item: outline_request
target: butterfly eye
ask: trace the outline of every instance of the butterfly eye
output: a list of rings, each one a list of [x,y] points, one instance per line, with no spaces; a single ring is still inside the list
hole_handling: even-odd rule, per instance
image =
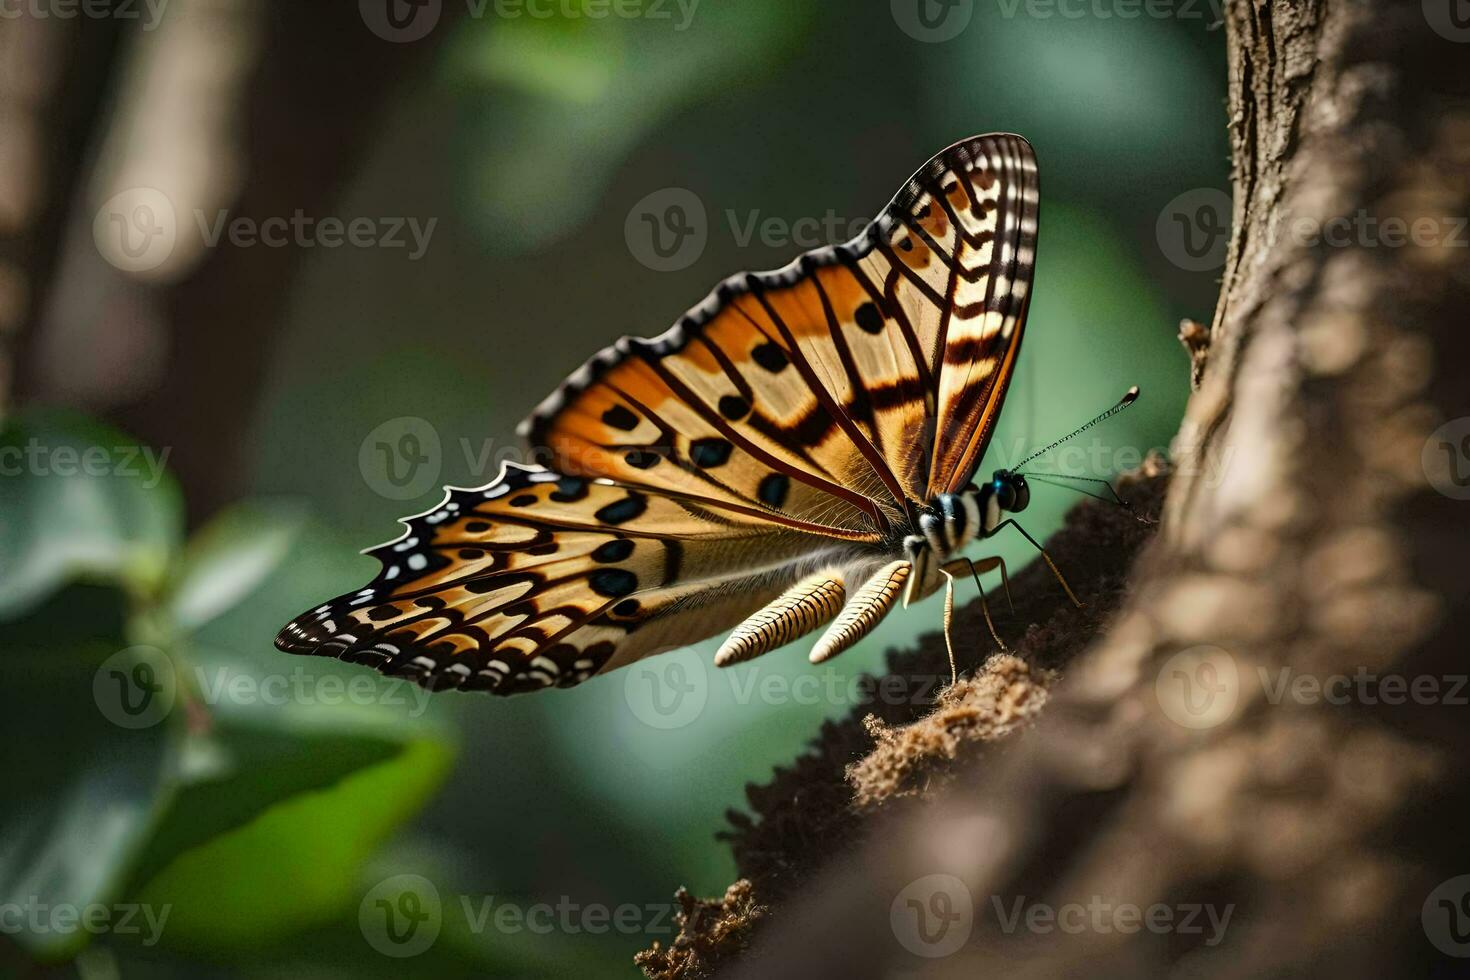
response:
[[[1010,482],[997,480],[994,484],[997,501],[1002,509],[1008,511],[1016,510],[1017,493],[1015,488]]]
[[[1029,486],[1022,476],[1016,475],[1014,485],[1014,501],[1009,509],[1014,512],[1024,511],[1029,504],[1030,497]]]

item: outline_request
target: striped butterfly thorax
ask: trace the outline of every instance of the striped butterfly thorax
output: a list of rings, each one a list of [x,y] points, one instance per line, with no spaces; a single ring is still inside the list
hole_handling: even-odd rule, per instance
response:
[[[742,661],[832,621],[813,658],[829,657],[867,634],[911,575],[922,593],[932,589],[932,570],[916,569],[906,548],[933,502],[969,488],[994,427],[1019,351],[1034,267],[1038,201],[1036,164],[1030,145],[1020,136],[995,133],[958,142],[926,163],[862,233],[849,242],[808,252],[780,270],[732,276],[658,338],[622,338],[576,371],[521,424],[520,433],[556,467],[508,465],[485,487],[449,490],[439,506],[409,519],[400,538],[369,550],[383,565],[369,585],[301,614],[275,640],[287,652],[341,657],[425,684],[505,694],[573,684],[649,655],[735,629],[716,662]]]

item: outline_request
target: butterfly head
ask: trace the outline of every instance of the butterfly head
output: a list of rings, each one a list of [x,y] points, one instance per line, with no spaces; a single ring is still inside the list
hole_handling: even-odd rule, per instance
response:
[[[1030,499],[1029,487],[1023,475],[1002,469],[996,471],[991,481],[978,486],[972,484],[957,494],[939,494],[919,515],[919,531],[933,553],[945,558],[959,551],[976,538],[990,535],[1004,519],[1004,515],[1024,510]]]
[[[990,482],[977,489],[977,493],[984,531],[988,534],[1004,519],[1004,514],[1024,511],[1029,504],[1030,498],[1029,486],[1023,474],[1004,469],[995,470]]]
[[[1005,515],[1025,510],[1030,500],[1029,485],[1022,474],[1003,469],[995,472],[991,480],[979,485],[971,484],[959,493],[937,495],[918,513],[918,532],[905,538],[905,550],[913,569],[904,599],[905,606],[931,591],[938,583],[938,566],[976,539],[990,536],[1005,519]]]
[[[1006,519],[1006,515],[1022,512],[1030,503],[1029,486],[1023,474],[1003,469],[995,471],[991,480],[978,486],[973,484],[957,494],[940,494],[919,516],[919,529],[932,551],[942,557],[956,553],[976,538],[988,536]]]

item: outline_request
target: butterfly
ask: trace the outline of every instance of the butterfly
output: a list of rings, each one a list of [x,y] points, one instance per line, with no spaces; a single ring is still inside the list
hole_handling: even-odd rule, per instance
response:
[[[1021,136],[991,133],[956,142],[923,165],[860,235],[845,243],[805,253],[783,269],[730,277],[659,337],[622,339],[593,357],[532,412],[518,431],[552,466],[507,464],[486,487],[449,489],[440,505],[409,519],[400,538],[368,550],[383,566],[369,585],[303,613],[282,629],[275,643],[283,652],[336,656],[426,685],[507,694],[571,686],[644,657],[733,630],[715,655],[720,666],[748,660],[826,626],[809,657],[817,664],[857,644],[894,608],[932,593],[964,567],[977,574],[1004,564],[955,557],[972,541],[996,533],[1028,506],[1026,477],[1007,469],[975,482],[1016,367],[1036,264],[1039,172],[1031,145]]]

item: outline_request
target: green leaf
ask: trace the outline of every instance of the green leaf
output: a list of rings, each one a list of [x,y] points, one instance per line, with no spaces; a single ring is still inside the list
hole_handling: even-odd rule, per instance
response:
[[[255,504],[237,506],[221,513],[191,538],[164,604],[175,626],[188,633],[238,604],[264,581],[289,551],[303,523],[300,509]]]
[[[115,900],[127,869],[166,804],[176,778],[180,727],[172,717],[143,714],[141,728],[124,728],[109,719],[116,706],[103,707],[112,671],[139,662],[161,672],[168,669],[161,653],[124,654],[121,661],[109,656],[121,645],[95,640],[86,648],[7,651],[7,705],[0,717],[0,767],[8,783],[0,805],[0,903],[15,905],[27,911],[26,926],[14,938],[40,960],[70,956],[92,937],[85,929],[51,922],[51,912],[66,907],[81,910]]]
[[[383,763],[403,751],[400,743],[354,735],[323,733],[313,738],[251,725],[226,725],[206,736],[192,737],[185,751],[187,780],[180,788],[138,862],[131,880],[140,886],[150,880],[179,855],[249,823],[271,807],[305,793],[325,789],[354,772]]]
[[[164,608],[198,611],[175,613],[179,626],[200,625],[180,651],[184,664],[179,682],[195,722],[188,747],[185,781],[132,878],[135,888],[145,885],[182,855],[262,818],[272,807],[291,804],[308,794],[331,790],[356,773],[392,762],[415,740],[440,742],[447,732],[430,714],[430,693],[410,683],[327,658],[289,656],[274,649],[269,640],[288,615],[314,596],[340,590],[335,579],[339,568],[356,569],[361,559],[294,515],[256,505],[227,513],[190,544],[179,588],[170,594]],[[228,592],[250,593],[244,603],[226,600]],[[231,575],[232,566],[243,563],[254,570]]]
[[[158,587],[181,540],[182,507],[177,489],[163,469],[168,452],[139,446],[126,436],[71,413],[43,411],[12,418],[0,433],[0,619],[13,618],[32,608],[58,587],[73,581],[117,583],[134,594],[150,594]]]
[[[169,911],[162,944],[172,949],[247,949],[271,946],[286,937],[330,923],[359,901],[358,872],[384,839],[422,806],[447,772],[452,753],[443,743],[425,738],[412,740],[392,759],[356,773],[323,790],[302,794],[271,808],[246,825],[182,854],[140,890],[137,901]]]

